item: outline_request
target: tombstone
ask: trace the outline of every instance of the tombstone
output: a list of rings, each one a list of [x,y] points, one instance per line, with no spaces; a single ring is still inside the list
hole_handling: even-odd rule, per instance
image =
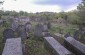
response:
[[[65,41],[64,40],[65,46],[66,48],[74,53],[76,54],[74,55],[85,55],[85,45],[83,44],[71,37],[68,37],[64,39]]]
[[[3,20],[0,20],[0,25],[1,25],[5,22]]]
[[[26,23],[25,26],[26,32],[30,32],[32,28],[32,26],[30,22]]]
[[[11,27],[15,32],[18,27],[18,24],[15,22],[13,22],[11,26]]]
[[[47,50],[49,50],[49,52],[53,55],[74,55],[64,47],[56,40],[52,37],[44,37],[44,44],[46,45],[44,45]]]
[[[23,40],[28,38],[25,28],[25,26],[23,25],[19,25],[17,29],[18,37],[21,37],[22,39]]]
[[[69,31],[64,37],[66,38],[71,36]]]
[[[78,30],[76,31],[75,32],[73,36],[76,40],[79,40],[79,31]]]
[[[3,32],[3,38],[4,36],[3,40],[5,43],[6,39],[13,38],[14,38],[14,31],[13,30],[8,28],[9,29],[5,29]]]
[[[7,39],[3,50],[2,55],[23,55],[22,48],[21,38],[9,38],[11,39]]]
[[[48,27],[47,24],[42,25],[44,26],[44,32],[48,31]]]
[[[34,35],[34,36],[38,37],[42,37],[43,36],[42,32],[43,34],[44,29],[42,24],[38,24],[35,26]]]
[[[49,30],[51,27],[51,23],[49,22],[47,24]]]

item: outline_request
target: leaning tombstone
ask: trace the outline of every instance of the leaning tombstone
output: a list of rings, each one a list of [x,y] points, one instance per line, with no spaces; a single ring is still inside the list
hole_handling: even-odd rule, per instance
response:
[[[26,32],[30,32],[32,27],[32,26],[30,22],[26,23],[25,26]]]
[[[5,29],[3,32],[3,38],[4,36],[3,40],[5,43],[6,39],[13,38],[14,38],[14,31],[12,29],[8,28],[9,29]]]
[[[26,37],[28,37],[26,32],[25,27],[24,25],[19,25],[17,29],[18,37],[21,37],[22,39],[23,40],[28,38]]]
[[[64,37],[66,38],[71,36],[69,31]]]
[[[66,48],[74,53],[76,54],[74,55],[85,55],[85,45],[71,37],[68,37],[63,40],[65,40],[64,43]]]
[[[39,38],[40,38],[44,35],[42,34],[44,29],[42,24],[38,24],[35,26],[34,35],[35,36]]]

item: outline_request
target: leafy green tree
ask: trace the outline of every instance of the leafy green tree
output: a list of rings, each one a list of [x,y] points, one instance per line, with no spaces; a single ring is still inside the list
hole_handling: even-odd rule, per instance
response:
[[[9,14],[11,16],[18,17],[18,12],[14,11],[10,11]]]
[[[76,25],[80,22],[79,17],[77,14],[77,11],[75,9],[74,11],[68,12],[67,14],[68,18],[67,16],[67,21],[71,24],[76,24]]]
[[[24,14],[24,11],[20,11],[19,14],[21,16],[25,15]]]
[[[85,0],[82,0],[82,3],[78,5],[80,6],[77,7],[78,13],[79,18],[80,16],[80,23],[79,24],[83,26],[85,25]]]

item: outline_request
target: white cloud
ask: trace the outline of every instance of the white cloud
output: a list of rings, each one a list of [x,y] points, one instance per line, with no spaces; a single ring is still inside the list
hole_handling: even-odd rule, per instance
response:
[[[60,12],[62,10],[60,6],[54,5],[38,5],[31,3],[35,0],[19,0],[15,1],[11,0],[5,0],[5,3],[3,4],[4,10],[12,10],[19,11],[23,10],[21,11],[34,12],[40,12],[44,11],[55,12]],[[72,7],[71,7],[71,8],[66,11],[71,10],[76,9]]]
[[[76,10],[78,5],[77,3],[77,5],[73,5],[69,7],[70,8],[64,11],[66,12],[70,12],[68,11]]]

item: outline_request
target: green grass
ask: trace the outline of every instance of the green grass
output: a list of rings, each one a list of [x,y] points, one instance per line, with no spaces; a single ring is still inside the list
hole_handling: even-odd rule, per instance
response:
[[[31,37],[30,39],[26,40],[25,45],[26,43],[26,55],[50,55],[48,51],[44,48],[44,42],[37,39],[34,38],[36,37]]]
[[[62,25],[54,24],[50,30],[48,30],[52,33],[60,33],[60,30],[64,35],[69,32],[70,32],[70,33],[73,37],[73,34],[77,28],[77,26],[75,25],[67,25],[69,26]]]

